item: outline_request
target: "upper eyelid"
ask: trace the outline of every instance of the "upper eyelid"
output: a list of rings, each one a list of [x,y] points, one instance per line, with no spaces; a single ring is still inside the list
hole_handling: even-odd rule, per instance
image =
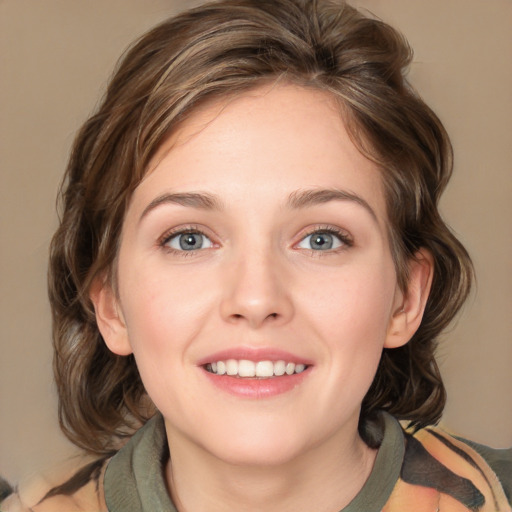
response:
[[[299,241],[300,241],[307,237],[320,232],[325,232],[336,235],[343,239],[349,240],[353,240],[353,238],[349,231],[335,226],[329,225],[323,225],[319,226],[315,226],[308,229],[304,232],[299,235]]]
[[[325,232],[337,234],[346,234],[348,237],[349,235],[348,231],[344,230],[344,229],[326,225],[327,226],[319,226],[313,227],[308,230],[307,231],[305,236],[316,233],[321,232]]]

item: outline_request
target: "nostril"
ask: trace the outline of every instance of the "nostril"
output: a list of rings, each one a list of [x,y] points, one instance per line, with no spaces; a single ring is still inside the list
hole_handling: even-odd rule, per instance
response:
[[[237,320],[245,317],[244,316],[243,314],[242,314],[236,313],[232,315],[232,318],[237,319]],[[278,315],[277,313],[272,313],[270,314],[269,314],[265,317],[266,319],[271,318],[275,319],[279,316]]]

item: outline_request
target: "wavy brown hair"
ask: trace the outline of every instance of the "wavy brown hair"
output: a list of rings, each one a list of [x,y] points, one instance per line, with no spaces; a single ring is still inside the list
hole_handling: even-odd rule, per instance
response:
[[[132,194],[146,171],[149,160],[169,134],[204,102],[243,92],[263,84],[279,80],[329,92],[338,102],[348,129],[359,150],[380,165],[386,195],[390,243],[400,286],[406,291],[408,262],[421,247],[431,252],[434,260],[433,285],[421,325],[407,346],[383,352],[376,377],[363,402],[361,418],[371,418],[376,409],[384,409],[418,427],[438,421],[445,403],[445,391],[434,356],[437,337],[459,310],[469,291],[473,271],[468,255],[438,214],[438,202],[453,169],[450,142],[440,121],[404,78],[413,54],[403,36],[382,21],[364,16],[345,2],[322,0],[226,0],[203,5],[174,17],[148,32],[125,54],[111,80],[102,103],[76,136],[60,195],[60,225],[52,241],[49,274],[49,292],[53,315],[54,367],[59,397],[59,418],[64,432],[74,443],[91,452],[105,454],[113,450],[154,412],[133,358],[111,354],[100,336],[89,296],[92,283],[101,276],[115,283],[115,265],[123,219]]]

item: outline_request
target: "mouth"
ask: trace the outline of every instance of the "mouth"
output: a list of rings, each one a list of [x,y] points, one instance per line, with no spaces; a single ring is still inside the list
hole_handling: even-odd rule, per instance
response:
[[[220,376],[224,375],[237,378],[246,379],[269,379],[286,376],[290,376],[304,372],[309,366],[305,364],[282,360],[273,361],[269,360],[252,361],[245,359],[227,359],[207,363],[202,367],[209,373]]]
[[[215,387],[233,396],[244,399],[265,399],[284,395],[290,392],[297,393],[303,386],[303,382],[308,382],[313,372],[313,361],[296,354],[273,347],[261,347],[257,348],[244,346],[240,346],[210,354],[196,363],[206,380]]]

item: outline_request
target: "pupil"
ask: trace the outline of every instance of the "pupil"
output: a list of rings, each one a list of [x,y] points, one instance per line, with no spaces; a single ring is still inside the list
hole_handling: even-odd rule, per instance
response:
[[[180,237],[180,247],[185,250],[189,250],[198,248],[201,244],[200,242],[199,235],[193,233],[189,233]]]
[[[312,247],[315,249],[328,249],[332,248],[333,242],[332,236],[330,234],[324,233],[322,234],[317,234],[312,240]]]

